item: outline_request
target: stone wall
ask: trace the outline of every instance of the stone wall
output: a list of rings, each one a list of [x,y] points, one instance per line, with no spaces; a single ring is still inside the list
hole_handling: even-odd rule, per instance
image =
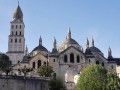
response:
[[[0,76],[0,90],[48,90],[48,84],[49,78],[45,78],[41,77],[42,78],[38,77],[40,78],[30,77],[15,76]]]

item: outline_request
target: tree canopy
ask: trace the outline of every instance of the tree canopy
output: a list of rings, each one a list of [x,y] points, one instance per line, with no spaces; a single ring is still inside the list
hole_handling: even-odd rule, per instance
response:
[[[120,85],[119,84],[118,80],[116,79],[118,78],[117,75],[109,72],[103,67],[99,65],[92,65],[88,67],[84,69],[84,70],[80,75],[80,77],[77,84],[76,89],[77,90],[119,90]]]
[[[9,61],[9,57],[6,55],[2,53],[1,55],[0,53],[0,69],[3,71],[9,70],[8,69],[10,62]]]
[[[49,83],[49,90],[65,90],[65,86],[62,80],[63,79],[58,78],[54,78],[50,80]]]
[[[37,71],[37,72],[39,75],[40,76],[51,77],[51,75],[53,72],[53,70],[51,66],[47,65],[43,65],[39,67]]]

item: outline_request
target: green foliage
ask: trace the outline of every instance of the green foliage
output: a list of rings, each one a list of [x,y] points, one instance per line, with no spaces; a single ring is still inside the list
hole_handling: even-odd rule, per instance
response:
[[[9,64],[9,57],[8,56],[4,54],[0,54],[0,68],[3,72],[4,71],[8,70]]]
[[[77,85],[77,90],[104,90],[106,85],[107,71],[106,69],[102,67],[97,65],[95,65],[85,68],[83,72],[81,73],[80,78]]]
[[[107,90],[120,90],[119,79],[116,73],[108,72],[107,77]]]
[[[49,90],[65,90],[65,87],[63,81],[59,78],[54,78],[50,80],[49,85]]]
[[[51,75],[53,72],[53,70],[51,66],[43,65],[39,67],[37,71],[37,72],[39,75],[40,76],[51,77]]]

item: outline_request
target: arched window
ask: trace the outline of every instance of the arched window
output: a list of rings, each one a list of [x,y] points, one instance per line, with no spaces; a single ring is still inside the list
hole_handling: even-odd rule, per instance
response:
[[[64,61],[66,64],[67,60],[67,55],[65,55],[64,57]]]
[[[70,55],[70,62],[73,63],[74,63],[74,54],[72,52]]]
[[[102,65],[104,68],[104,63],[102,61]]]
[[[17,43],[17,39],[15,39],[15,43]]]
[[[41,60],[38,60],[38,69],[41,65]]]
[[[35,62],[33,62],[32,65],[33,68],[35,68]]]
[[[21,30],[19,34],[20,36],[21,34]]]
[[[77,63],[80,63],[80,58],[78,54],[77,57]]]
[[[19,43],[21,43],[21,39],[19,39]]]
[[[96,61],[96,64],[99,65],[99,61]]]
[[[17,36],[17,32],[16,30],[16,34]]]

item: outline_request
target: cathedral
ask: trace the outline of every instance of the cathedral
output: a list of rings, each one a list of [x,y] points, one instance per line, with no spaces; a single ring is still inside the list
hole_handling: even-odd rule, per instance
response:
[[[104,57],[104,55],[102,51],[95,46],[94,41],[94,40],[92,37],[91,44],[87,38],[86,41],[86,48],[84,49],[80,46],[78,42],[77,42],[73,39],[71,29],[69,28],[68,30],[66,39],[57,47],[57,42],[54,36],[53,47],[51,52],[48,51],[46,47],[43,46],[42,41],[42,37],[39,38],[39,43],[29,54],[27,46],[25,48],[25,41],[24,30],[25,26],[23,18],[23,13],[19,5],[18,5],[13,15],[13,19],[10,23],[10,33],[8,37],[8,50],[6,53],[9,57],[14,70],[16,70],[20,68],[24,68],[25,65],[28,68],[33,68],[35,72],[34,73],[35,76],[36,74],[36,70],[42,65],[46,65],[47,63],[54,68],[53,69],[53,70],[57,77],[58,77],[62,78],[64,82],[65,82],[68,89],[69,90],[74,90],[76,82],[78,81],[76,81],[79,77],[79,75],[83,69],[84,68],[90,65],[96,64],[100,65],[104,67],[109,71],[117,72],[119,76],[120,70],[120,58],[114,58],[112,55],[112,51],[110,47],[109,46],[108,53],[108,58]],[[20,73],[16,71],[13,72],[18,75],[20,74]],[[29,73],[32,74],[34,74],[33,73]]]

